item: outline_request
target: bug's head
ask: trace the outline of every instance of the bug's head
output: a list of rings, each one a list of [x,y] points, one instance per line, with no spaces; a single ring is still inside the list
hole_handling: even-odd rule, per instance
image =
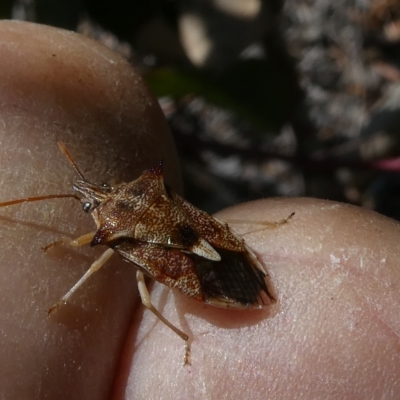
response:
[[[88,213],[96,209],[108,196],[112,189],[109,185],[105,184],[99,185],[92,184],[88,182],[81,180],[77,180],[73,185],[74,196],[79,199],[83,206],[83,210]]]
[[[76,181],[73,185],[73,190],[74,192],[73,197],[77,198],[83,205],[83,210],[86,212],[91,212],[97,208],[105,199],[112,190],[112,188],[107,184],[98,185],[89,183],[85,178],[83,174],[74,161],[71,155],[62,141],[57,143],[61,151],[66,157],[81,179]]]

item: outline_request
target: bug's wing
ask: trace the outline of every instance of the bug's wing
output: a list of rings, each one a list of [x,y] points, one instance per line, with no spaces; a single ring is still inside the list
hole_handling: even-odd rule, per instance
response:
[[[225,294],[228,298],[232,298],[242,304],[262,305],[272,303],[276,301],[270,281],[258,259],[246,245],[243,239],[239,236],[225,223],[198,209],[176,194],[172,193],[173,200],[181,209],[185,211],[189,219],[195,223],[196,229],[202,237],[215,247],[222,259],[220,264],[212,264],[214,269],[219,272],[220,277],[219,280],[220,289],[217,290],[213,296],[210,285],[210,299],[214,296],[217,300],[218,295],[218,291]],[[228,280],[237,273],[230,286],[224,287],[224,280]],[[246,293],[242,299],[239,293]],[[238,288],[236,295],[235,288]],[[223,271],[225,267],[228,271]],[[241,280],[238,276],[242,276]]]
[[[156,280],[170,287],[178,289],[184,294],[201,301],[205,301],[199,279],[196,273],[195,264],[195,256],[177,249],[168,248],[155,244],[143,242],[122,241],[113,247],[125,260],[133,263],[147,275]]]
[[[261,270],[253,254],[249,251],[239,253],[226,250],[218,250],[221,257],[221,261],[212,261],[196,255],[179,250],[147,243],[122,241],[113,247],[124,259],[133,263],[137,266],[148,276],[170,287],[178,289],[184,294],[196,299],[219,307],[242,308],[259,308],[275,302],[272,292],[267,286],[265,280],[265,275]]]
[[[196,266],[196,270],[199,277],[206,302],[215,306],[237,308],[259,308],[273,303],[276,301],[271,288],[267,288],[266,277],[254,255],[250,252],[236,252],[220,249],[218,251],[221,257],[221,261],[217,262],[201,259]]]
[[[241,238],[233,232],[227,224],[211,216],[205,212],[195,207],[191,204],[175,193],[172,193],[173,200],[186,214],[193,223],[201,237],[203,238],[213,246],[224,249],[229,250],[242,252],[246,252],[246,247],[242,238]]]

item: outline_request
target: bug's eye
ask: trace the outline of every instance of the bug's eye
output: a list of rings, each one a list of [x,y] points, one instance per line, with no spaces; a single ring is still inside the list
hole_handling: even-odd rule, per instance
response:
[[[101,188],[108,192],[112,191],[111,190],[111,186],[110,185],[106,183],[102,183],[101,186]]]
[[[87,213],[88,212],[90,211],[91,207],[92,206],[90,202],[85,202],[83,205],[83,211]]]

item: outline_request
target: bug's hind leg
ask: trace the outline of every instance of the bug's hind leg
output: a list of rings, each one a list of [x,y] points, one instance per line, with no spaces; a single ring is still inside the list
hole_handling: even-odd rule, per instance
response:
[[[176,327],[172,324],[155,308],[151,302],[151,298],[146,285],[144,276],[142,272],[138,270],[136,274],[138,286],[139,291],[143,305],[148,309],[159,319],[174,332],[181,338],[185,341],[185,349],[184,364],[190,364],[189,360],[190,352],[190,347],[188,339],[188,335],[183,332]]]
[[[54,305],[48,310],[48,315],[57,309],[62,305],[66,303],[73,293],[85,282],[91,275],[102,267],[114,253],[113,249],[109,248],[96,260],[92,264],[86,272],[72,288]]]
[[[55,246],[62,245],[68,245],[74,247],[79,247],[87,244],[91,242],[95,234],[95,232],[91,232],[74,239],[71,239],[67,238],[56,241],[53,242],[47,245],[42,248],[45,252],[49,250],[51,248]]]
[[[289,221],[295,214],[295,212],[293,212],[287,217],[282,219],[282,220],[274,222],[268,221],[252,221],[244,220],[230,219],[226,219],[222,220],[226,223],[231,224],[248,224],[261,225],[273,228],[276,227],[283,225],[289,222]]]

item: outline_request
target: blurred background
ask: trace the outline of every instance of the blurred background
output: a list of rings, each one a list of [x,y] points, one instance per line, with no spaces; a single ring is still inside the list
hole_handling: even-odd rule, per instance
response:
[[[372,209],[400,220],[400,0],[112,0],[0,0],[0,18],[26,20],[77,31],[98,41],[118,52],[140,70],[157,96],[174,135],[180,154],[187,200],[211,213],[228,206],[258,198],[278,196],[309,196],[347,202]]]

